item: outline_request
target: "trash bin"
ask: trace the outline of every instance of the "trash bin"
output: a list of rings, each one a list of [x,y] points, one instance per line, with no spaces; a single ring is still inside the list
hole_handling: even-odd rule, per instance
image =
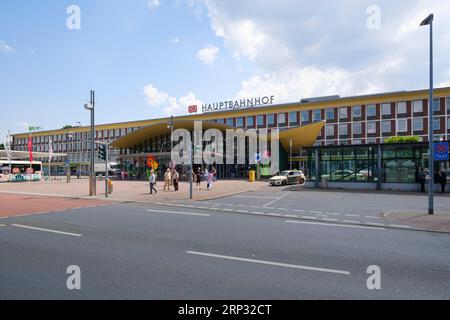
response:
[[[109,179],[108,182],[108,192],[110,195],[113,191],[113,183],[111,179]]]
[[[252,171],[249,171],[249,182],[255,182],[256,178],[256,172],[254,170],[250,170]]]

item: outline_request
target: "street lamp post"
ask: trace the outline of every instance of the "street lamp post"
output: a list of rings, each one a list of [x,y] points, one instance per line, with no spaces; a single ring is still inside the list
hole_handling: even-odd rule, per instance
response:
[[[429,206],[428,211],[429,215],[434,215],[434,198],[433,200],[434,192],[434,151],[433,144],[434,146],[433,137],[434,130],[433,127],[433,25],[434,15],[430,14],[425,20],[423,20],[420,26],[424,26],[429,25],[430,27],[430,70],[429,79],[430,83],[429,92],[428,115],[429,125],[428,133],[429,147]]]
[[[95,112],[94,114],[95,108],[95,92],[91,89],[90,96],[90,104],[85,104],[84,106],[86,110],[90,110],[91,120],[91,150],[90,165],[89,188],[89,195],[91,196],[95,196],[96,194],[96,181],[94,168],[95,147],[94,141],[95,131]]]
[[[67,159],[68,157],[68,162],[66,166],[67,183],[70,183],[71,179],[71,168],[70,166],[71,160],[73,156],[73,135],[71,131],[69,131],[67,137],[68,138],[70,138],[70,144],[67,148],[68,150],[67,155],[68,153]]]

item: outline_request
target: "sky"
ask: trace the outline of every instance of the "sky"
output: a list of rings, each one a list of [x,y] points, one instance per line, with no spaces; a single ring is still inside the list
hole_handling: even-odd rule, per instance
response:
[[[27,132],[29,126],[39,126],[46,130],[61,128],[66,125],[89,124],[89,114],[82,106],[88,102],[90,89],[96,90],[96,124],[120,122],[186,114],[189,105],[223,101],[232,99],[274,95],[276,103],[299,101],[303,98],[332,95],[344,96],[404,90],[425,89],[428,85],[428,51],[429,27],[419,27],[420,22],[430,13],[435,13],[434,33],[435,47],[435,87],[450,86],[450,1],[434,0],[359,0],[318,0],[314,1],[296,0],[261,1],[257,0],[74,0],[43,1],[0,0],[0,11],[0,137],[2,141],[9,129],[13,133]]]

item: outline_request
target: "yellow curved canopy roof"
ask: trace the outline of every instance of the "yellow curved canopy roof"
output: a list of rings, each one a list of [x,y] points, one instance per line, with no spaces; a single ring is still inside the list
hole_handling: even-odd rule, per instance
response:
[[[280,131],[279,136],[282,147],[287,151],[289,150],[291,141],[293,148],[306,147],[313,146],[316,141],[325,122],[321,121],[300,127]],[[111,145],[112,147],[126,149],[130,149],[142,142],[153,137],[170,134],[170,122],[162,122],[150,125],[134,131],[114,141]],[[202,121],[202,127],[204,130],[213,129],[217,129],[224,132],[228,129],[234,129],[233,127],[222,124],[216,122]],[[183,120],[179,121],[174,121],[174,130],[179,129],[185,129],[190,131],[194,130],[194,120]]]

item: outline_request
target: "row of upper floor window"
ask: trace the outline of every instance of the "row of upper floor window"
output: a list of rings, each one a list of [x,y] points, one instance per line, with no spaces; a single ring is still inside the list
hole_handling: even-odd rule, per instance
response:
[[[232,118],[224,118],[213,120],[219,123],[239,128],[271,127],[277,126],[281,127],[290,125],[307,124],[324,120],[329,121],[354,119],[359,120],[374,118],[380,115],[383,117],[392,117],[411,114],[408,107],[408,102],[404,101],[395,103],[395,109],[392,108],[393,103],[371,104],[365,105],[365,116],[363,116],[363,106],[359,105],[350,107],[331,108],[311,110],[304,110],[299,112],[295,111],[287,113],[282,113],[252,116]],[[446,103],[442,104],[440,97],[433,100],[433,110],[436,115],[445,110],[445,106],[450,112],[450,98],[446,99]],[[426,100],[416,100],[411,102],[412,113],[417,114],[423,114],[424,110],[424,105]]]
[[[90,130],[85,132],[77,132],[73,133],[69,132],[64,134],[51,135],[47,136],[32,136],[33,144],[45,143],[49,143],[51,138],[52,143],[67,142],[74,142],[85,141],[90,140]],[[132,127],[130,128],[126,128],[106,130],[99,130],[95,131],[95,140],[110,140],[119,138],[140,128],[141,127]],[[28,138],[18,138],[15,142],[16,145],[24,145],[28,144]]]
[[[425,132],[425,126],[427,119],[422,117],[420,118],[415,118],[411,120],[407,119],[386,120],[374,121],[369,121],[365,122],[363,127],[363,122],[359,122],[335,124],[327,124],[325,127],[325,135],[328,137],[332,137],[337,135],[341,136],[345,136],[349,135],[349,127],[353,135],[363,135],[367,134],[370,135],[380,133],[384,134],[393,132],[400,133],[407,133],[411,131],[416,132]],[[450,115],[446,119],[447,123],[446,127],[441,123],[445,122],[445,117],[433,117],[433,131],[438,132],[444,130],[450,130]]]

